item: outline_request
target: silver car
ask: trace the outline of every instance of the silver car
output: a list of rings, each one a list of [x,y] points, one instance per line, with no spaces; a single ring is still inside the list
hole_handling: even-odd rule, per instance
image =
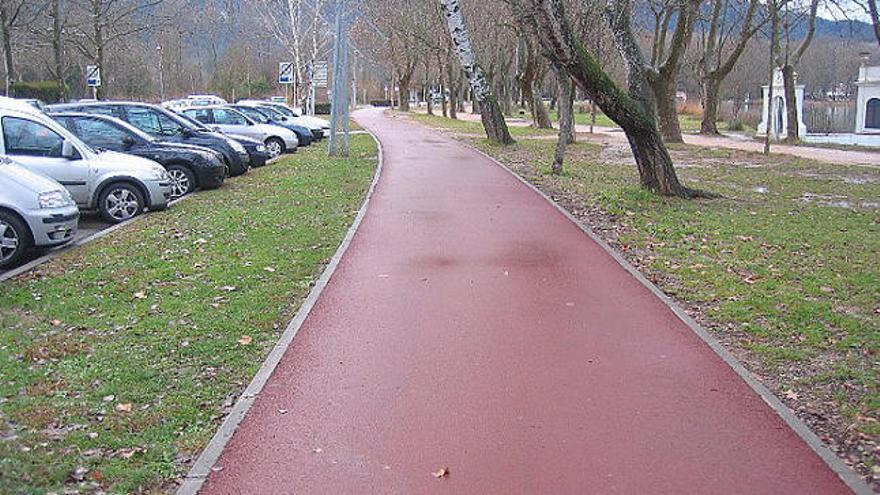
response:
[[[48,176],[66,187],[80,208],[98,210],[106,222],[117,223],[127,220],[141,213],[144,209],[159,210],[166,208],[171,196],[171,180],[166,170],[156,162],[127,154],[93,150],[62,126],[38,110],[29,111],[14,105],[0,104],[0,153],[5,154],[27,169]]]
[[[24,255],[33,247],[49,247],[61,245],[71,241],[76,234],[79,211],[73,199],[63,186],[48,178],[25,169],[5,157],[0,157],[0,269],[9,268],[19,263]]]
[[[283,153],[295,151],[299,144],[296,134],[291,130],[275,125],[259,123],[237,110],[222,106],[203,106],[183,109],[182,113],[200,122],[206,126],[229,135],[242,136],[259,140],[264,143],[271,158],[275,158]]]

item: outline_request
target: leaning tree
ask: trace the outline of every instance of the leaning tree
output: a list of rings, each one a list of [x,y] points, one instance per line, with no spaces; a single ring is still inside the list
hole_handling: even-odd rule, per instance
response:
[[[568,73],[582,91],[595,101],[604,113],[622,128],[626,135],[636,162],[642,186],[659,194],[691,198],[709,195],[704,192],[685,187],[679,182],[671,159],[657,126],[655,98],[648,76],[649,67],[633,33],[631,25],[632,7],[630,0],[604,0],[600,2],[604,19],[613,34],[620,54],[626,63],[628,71],[628,87],[625,91],[604,71],[594,56],[571,27],[562,0],[512,0],[513,4],[521,22],[530,27],[541,44],[545,56]]]
[[[493,93],[473,50],[469,34],[466,28],[458,0],[440,0],[454,49],[459,59],[461,65],[470,83],[474,100],[479,104],[482,122],[489,141],[501,144],[510,144],[514,142],[510,134],[499,104]]]

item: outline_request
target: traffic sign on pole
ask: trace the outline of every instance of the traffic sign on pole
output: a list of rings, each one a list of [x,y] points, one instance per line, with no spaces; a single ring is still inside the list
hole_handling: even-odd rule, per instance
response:
[[[312,80],[314,81],[316,87],[324,88],[328,87],[328,63],[325,61],[316,61],[314,65],[312,76]]]
[[[280,62],[279,65],[279,84],[294,84],[294,64],[291,62]]]
[[[86,68],[86,82],[87,86],[95,88],[100,87],[102,83],[101,78],[101,71],[99,66],[95,65],[88,65]]]

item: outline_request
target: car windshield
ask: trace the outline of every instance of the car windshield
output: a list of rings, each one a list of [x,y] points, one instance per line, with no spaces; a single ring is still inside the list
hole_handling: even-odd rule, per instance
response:
[[[210,130],[202,123],[190,116],[186,114],[180,113],[176,113],[177,116],[188,122],[191,126],[200,131],[204,131],[209,132]]]
[[[272,119],[277,120],[281,120],[285,118],[285,115],[281,112],[273,107],[261,106],[259,110],[266,114],[268,114]]]
[[[123,121],[120,121],[115,123],[128,132],[135,135],[139,138],[144,140],[148,142],[154,142],[158,140],[140,129],[129,124]]]
[[[254,108],[242,107],[232,107],[235,109],[240,111],[253,120],[259,123],[264,124],[269,123],[270,121],[266,114],[260,110]]]
[[[269,107],[273,110],[286,116],[293,117],[298,117],[298,115],[293,111],[285,106],[281,105],[272,105]]]

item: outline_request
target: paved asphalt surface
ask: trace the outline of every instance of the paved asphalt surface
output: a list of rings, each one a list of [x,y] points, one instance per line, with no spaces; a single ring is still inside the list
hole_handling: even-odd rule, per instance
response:
[[[547,202],[483,156],[433,132],[383,115],[379,109],[356,113],[359,123],[375,132],[384,144],[386,167],[364,222],[335,274],[264,389],[226,448],[203,488],[202,494],[364,494],[677,493],[848,494],[848,489],[827,466],[701,339],[600,247]]]

